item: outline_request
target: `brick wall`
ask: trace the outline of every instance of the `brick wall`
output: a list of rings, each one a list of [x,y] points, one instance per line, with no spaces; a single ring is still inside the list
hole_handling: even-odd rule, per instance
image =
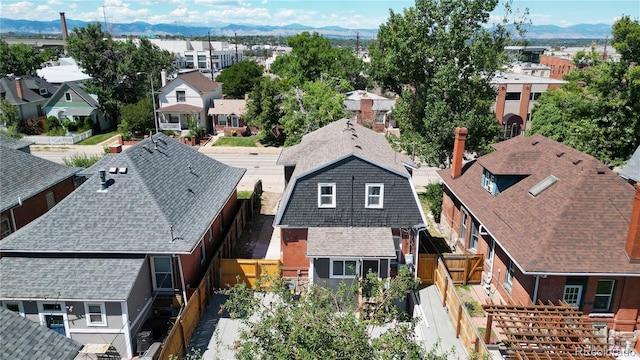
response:
[[[281,240],[283,269],[283,276],[297,276],[297,270],[302,270],[303,275],[307,273],[309,268],[309,260],[306,256],[307,248],[307,237],[308,231],[306,228],[302,229],[289,229],[281,228]]]
[[[15,218],[15,222],[17,229],[22,227],[29,223],[48,211],[46,196],[50,191],[53,191],[56,203],[60,202],[64,198],[70,194],[74,189],[73,178],[69,178],[30,198],[23,201],[22,206],[15,207],[13,211]]]

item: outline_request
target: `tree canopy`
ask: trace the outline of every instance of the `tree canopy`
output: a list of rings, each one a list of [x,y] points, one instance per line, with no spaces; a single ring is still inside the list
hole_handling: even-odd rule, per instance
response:
[[[8,45],[4,40],[0,39],[0,77],[4,77],[9,74],[13,74],[17,76],[22,76],[27,75],[36,76],[36,70],[41,68],[44,62],[57,59],[57,54],[55,50],[51,49],[40,51],[29,45],[21,43],[19,44]]]
[[[86,83],[88,91],[97,95],[102,109],[114,119],[118,118],[120,107],[124,104],[134,104],[144,97],[150,97],[150,89],[149,76],[151,76],[155,89],[159,88],[161,69],[171,72],[174,56],[169,51],[161,50],[147,39],[141,39],[137,46],[132,39],[122,42],[113,40],[111,35],[103,32],[99,23],[93,23],[81,28],[74,28],[73,33],[67,39],[67,48],[70,54],[91,78]]]
[[[336,290],[313,284],[298,297],[291,295],[282,279],[272,279],[258,287],[257,291],[252,290],[242,283],[232,288],[224,308],[234,318],[241,319],[245,326],[241,327],[236,355],[237,359],[423,359],[447,359],[447,353],[434,348],[428,354],[415,340],[414,331],[415,323],[407,315],[400,312],[393,302],[405,298],[417,285],[417,280],[413,278],[407,268],[402,268],[396,278],[389,280],[388,287],[372,273],[350,285],[343,284]],[[358,305],[358,287],[364,284],[373,299],[373,306],[367,310]],[[371,335],[377,327],[382,334],[377,338]]]
[[[504,63],[503,49],[510,39],[506,18],[512,13],[508,2],[505,7],[505,20],[489,30],[490,13],[498,6],[498,0],[447,0],[441,1],[417,0],[415,6],[398,13],[391,11],[387,22],[379,27],[378,41],[370,46],[371,65],[370,73],[379,84],[402,95],[394,111],[394,116],[401,128],[400,146],[406,150],[415,151],[416,155],[428,164],[441,166],[449,163],[454,143],[454,129],[458,126],[468,127],[470,135],[466,144],[467,149],[481,154],[488,150],[488,144],[497,140],[500,129],[490,107],[496,99],[496,93],[490,82],[496,72]],[[517,23],[515,29],[521,28]]]
[[[263,68],[253,61],[242,61],[231,66],[225,69],[216,77],[216,82],[223,82],[223,92],[228,98],[241,99],[247,94],[260,82],[263,75]]]
[[[289,87],[285,80],[264,77],[253,89],[250,93],[248,102],[246,115],[249,125],[256,127],[261,127],[265,134],[264,142],[273,145],[282,145],[284,141],[285,137],[280,125],[280,119],[283,113],[282,105],[285,93]]]
[[[640,143],[640,67],[635,65],[640,61],[640,52],[632,50],[640,37],[640,25],[637,20],[631,21],[628,17],[624,17],[613,25],[613,45],[622,56],[621,62],[596,62],[595,65],[577,69],[564,76],[568,82],[559,89],[549,90],[542,95],[532,112],[532,124],[527,133],[532,134],[538,133],[594,156],[607,165],[619,165],[629,159]]]

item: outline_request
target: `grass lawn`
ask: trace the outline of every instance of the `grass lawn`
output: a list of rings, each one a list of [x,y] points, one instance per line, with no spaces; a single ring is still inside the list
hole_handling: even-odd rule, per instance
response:
[[[114,136],[119,134],[119,132],[117,131],[112,131],[112,132],[100,134],[95,135],[80,142],[76,144],[79,145],[95,145],[100,143]]]
[[[257,135],[248,137],[236,136],[226,136],[218,138],[211,146],[226,146],[249,147],[257,147],[257,143],[263,138],[262,133]]]

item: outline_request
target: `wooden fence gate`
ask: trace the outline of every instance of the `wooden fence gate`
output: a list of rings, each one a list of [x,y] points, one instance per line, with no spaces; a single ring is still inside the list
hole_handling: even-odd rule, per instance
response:
[[[232,286],[239,282],[245,282],[253,288],[256,288],[256,280],[267,274],[273,278],[279,277],[280,275],[281,262],[277,259],[220,259],[220,282],[223,287]]]
[[[418,276],[421,280],[421,284],[426,285],[432,285],[435,280],[435,273],[437,265],[437,254],[418,254]]]
[[[484,254],[471,254],[467,255],[463,254],[443,254],[443,259],[447,269],[455,285],[477,284],[481,284],[484,259]]]

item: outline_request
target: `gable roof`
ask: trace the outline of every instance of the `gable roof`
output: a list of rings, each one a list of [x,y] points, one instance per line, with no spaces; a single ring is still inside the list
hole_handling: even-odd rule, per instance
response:
[[[56,299],[60,301],[126,301],[130,294],[145,262],[145,258],[127,258],[123,259],[107,258],[41,257],[6,257],[0,258],[0,272],[2,276],[2,285],[0,289],[0,299]]]
[[[213,99],[213,107],[209,109],[208,113],[209,115],[226,114],[236,114],[241,116],[245,114],[246,110],[246,100],[242,99]]]
[[[437,171],[446,186],[462,204],[484,227],[525,273],[573,274],[586,273],[611,274],[640,274],[640,263],[630,263],[624,250],[634,195],[634,188],[595,158],[540,135],[528,137],[519,136],[494,145],[495,151],[466,166],[463,175],[452,180],[449,169]],[[481,181],[484,167],[495,175],[522,175],[522,179],[494,196],[482,188]],[[529,195],[530,189],[552,174],[559,180],[536,196]]]
[[[225,165],[163,134],[157,134],[119,153],[108,156],[82,173],[95,173],[86,182],[47,213],[0,242],[0,250],[10,252],[20,252],[135,253],[139,254],[158,253],[190,253],[236,189],[239,182],[246,170]],[[126,168],[126,173],[107,171],[107,191],[101,191],[101,180],[95,170],[100,168],[108,170]]]
[[[377,165],[408,177],[409,173],[405,166],[415,167],[413,161],[406,155],[399,153],[392,149],[385,137],[381,134],[355,123],[355,121],[343,118],[305,135],[299,144],[283,149],[277,161],[277,165],[295,165],[296,167],[292,176],[296,176],[324,166],[352,154]]]
[[[221,87],[221,83],[212,81],[210,78],[204,75],[198,71],[193,71],[189,72],[180,74],[174,79],[166,85],[159,89],[160,92],[166,88],[170,83],[177,81],[182,81],[188,84],[201,93],[205,93],[215,91]]]
[[[30,145],[34,144],[34,142],[17,139],[6,136],[2,134],[0,134],[0,147],[4,147],[16,150],[21,150],[29,147]]]
[[[23,201],[71,177],[79,171],[80,169],[58,164],[48,160],[40,158],[22,151],[3,146],[0,146],[0,211],[4,211],[17,205]],[[0,138],[0,143],[4,143],[4,138]]]
[[[631,158],[625,165],[622,169],[619,174],[623,178],[637,182],[640,182],[640,145],[635,151]]]
[[[86,104],[95,109],[97,109],[99,105],[98,101],[85,92],[83,88],[79,84],[75,82],[63,82],[60,86],[56,91],[49,99],[45,104],[44,107],[52,106],[62,97],[65,92],[69,89],[73,90]]]
[[[18,77],[14,76],[8,76],[0,79],[0,94],[12,105],[20,105],[32,102],[44,101],[52,95],[56,91],[57,87],[54,85],[41,78],[32,76],[22,76]],[[23,95],[21,99],[18,95],[16,87],[17,78],[21,82]],[[44,96],[39,94],[39,89],[46,89],[47,92]]]
[[[0,358],[4,359],[25,360],[37,359],[48,360],[71,360],[75,358],[83,345],[71,339],[35,322],[25,318],[0,306],[0,334],[2,334],[2,346],[0,346]]]

